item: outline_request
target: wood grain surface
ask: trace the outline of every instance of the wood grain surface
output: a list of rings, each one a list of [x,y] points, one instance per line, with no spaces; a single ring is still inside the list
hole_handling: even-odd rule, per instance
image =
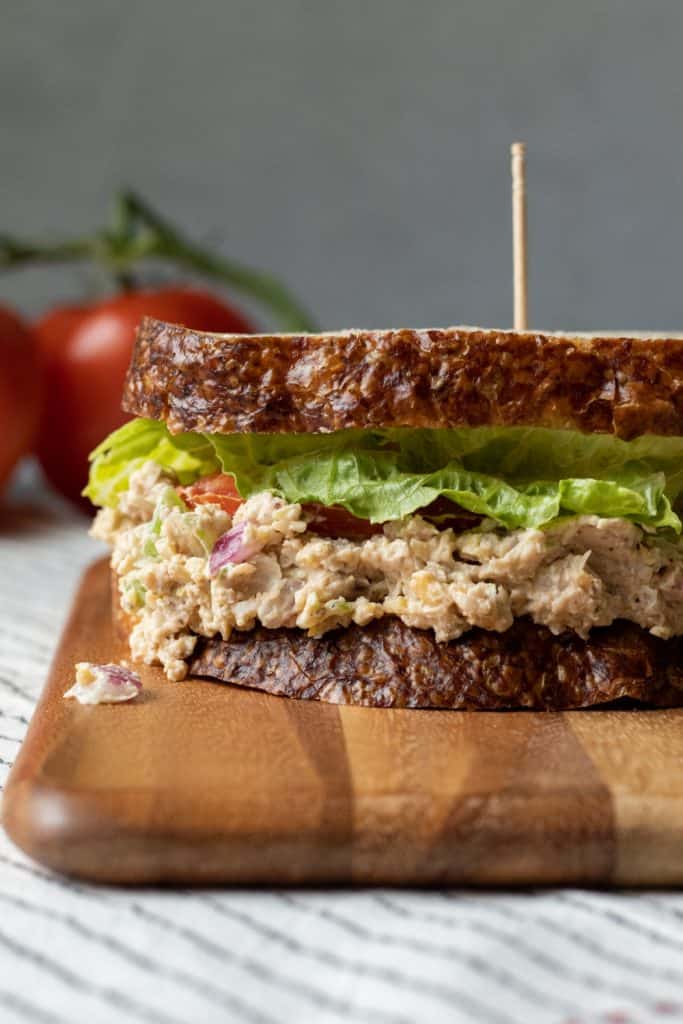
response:
[[[84,706],[62,699],[77,660],[112,661],[127,655],[112,629],[108,567],[102,560],[86,572],[30,730],[7,783],[3,820],[10,837],[32,857],[55,870],[102,882],[476,884],[577,883],[670,884],[683,882],[683,710],[546,713],[511,712],[481,713],[367,709],[300,702],[200,680],[168,683],[157,669],[143,669],[144,695],[131,704]]]

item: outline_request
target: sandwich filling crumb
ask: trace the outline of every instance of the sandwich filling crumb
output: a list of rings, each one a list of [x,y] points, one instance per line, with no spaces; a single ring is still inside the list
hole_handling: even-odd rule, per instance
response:
[[[438,642],[455,639],[473,627],[500,632],[509,628],[516,617],[527,616],[558,634],[569,629],[585,638],[591,629],[626,618],[664,639],[683,634],[683,542],[649,534],[629,520],[585,515],[564,519],[545,529],[500,530],[491,522],[463,532],[439,528],[417,514],[384,525],[380,533],[360,539],[322,537],[313,532],[305,509],[265,491],[251,496],[231,515],[218,505],[204,503],[188,511],[169,478],[154,461],[133,472],[117,508],[99,511],[91,533],[113,545],[112,565],[118,576],[121,604],[134,623],[129,639],[133,657],[149,664],[160,663],[171,680],[183,679],[198,636],[228,638],[233,630],[248,630],[256,626],[298,628],[317,638],[330,630],[393,615],[411,627],[433,631]]]
[[[140,677],[128,667],[126,663],[97,665],[89,662],[80,662],[76,664],[76,676],[73,685],[63,694],[64,698],[73,698],[82,704],[117,703],[133,700],[138,696],[142,688]]]

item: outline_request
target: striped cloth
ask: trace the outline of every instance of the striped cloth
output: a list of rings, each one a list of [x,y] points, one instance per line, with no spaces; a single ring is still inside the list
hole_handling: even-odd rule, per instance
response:
[[[211,1024],[215,1022],[334,1024],[343,1021],[394,1024],[490,1022],[496,1024],[646,1024],[683,1020],[683,895],[668,892],[616,893],[560,890],[512,892],[323,891],[254,891],[114,890],[62,879],[31,863],[0,834],[0,1023],[116,1024],[143,1021],[161,1024]],[[86,522],[37,488],[30,468],[21,476],[0,516],[0,779],[2,783],[23,737],[80,571],[101,549],[86,537]]]

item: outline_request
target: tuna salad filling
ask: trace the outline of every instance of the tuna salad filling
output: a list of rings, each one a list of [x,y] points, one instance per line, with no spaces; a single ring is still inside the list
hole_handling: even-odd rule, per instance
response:
[[[299,628],[314,637],[353,623],[361,626],[390,614],[411,627],[432,631],[438,641],[454,640],[473,627],[504,632],[518,616],[527,616],[557,634],[570,629],[585,638],[591,629],[625,618],[664,639],[683,634],[683,546],[662,484],[652,512],[666,519],[664,531],[624,516],[567,510],[538,525],[512,527],[464,504],[469,516],[444,514],[443,506],[434,505],[376,524],[343,511],[344,529],[334,529],[335,509],[309,500],[288,500],[279,485],[246,494],[225,485],[226,473],[206,476],[188,487],[179,471],[167,471],[158,461],[139,458],[112,502],[97,514],[92,533],[112,545],[112,565],[118,577],[122,606],[134,623],[130,636],[132,656],[149,664],[160,663],[171,680],[183,679],[198,636],[229,638],[233,630],[249,630],[255,626]],[[630,476],[620,490],[631,488]]]

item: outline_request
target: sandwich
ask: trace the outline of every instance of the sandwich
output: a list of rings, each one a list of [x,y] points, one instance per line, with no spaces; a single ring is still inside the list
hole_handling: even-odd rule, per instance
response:
[[[680,705],[683,694],[683,339],[572,336],[463,328],[346,332],[311,335],[215,335],[149,319],[140,326],[124,391],[123,408],[135,417],[94,450],[86,494],[99,507],[92,533],[109,543],[117,609],[135,660],[161,665],[169,681],[195,676],[285,696],[378,707],[568,709],[627,699],[660,706]]]

